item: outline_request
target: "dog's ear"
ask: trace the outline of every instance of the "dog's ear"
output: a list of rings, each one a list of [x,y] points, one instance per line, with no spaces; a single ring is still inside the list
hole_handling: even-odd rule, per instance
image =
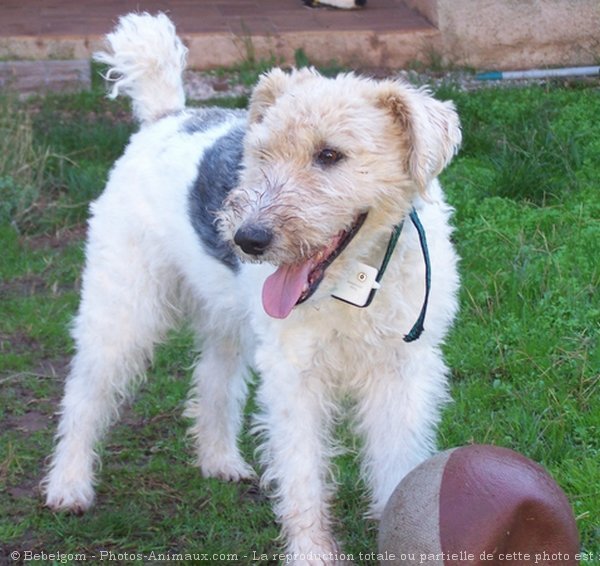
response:
[[[289,74],[279,68],[275,68],[262,75],[253,91],[249,104],[249,123],[254,123],[261,122],[267,109],[287,90],[296,84],[318,75],[317,71],[312,68],[293,69]]]
[[[270,71],[262,75],[252,93],[249,104],[249,123],[256,123],[261,121],[267,108],[272,105],[275,101],[286,89],[289,85],[290,81],[290,76],[279,68],[275,68]]]
[[[390,82],[381,83],[378,99],[379,104],[389,111],[406,135],[408,145],[406,159],[407,170],[421,191],[425,192],[429,182],[440,173],[456,153],[460,145],[462,137],[459,120],[454,104],[450,101],[442,102],[434,99],[427,90],[414,88],[397,82]]]

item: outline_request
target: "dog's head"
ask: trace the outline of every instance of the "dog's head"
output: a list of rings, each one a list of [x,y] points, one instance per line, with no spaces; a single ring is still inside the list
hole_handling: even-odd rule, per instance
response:
[[[277,316],[287,316],[295,304],[304,300],[314,292],[324,278],[335,279],[335,272],[343,269],[345,256],[365,254],[378,234],[386,233],[408,213],[416,196],[426,196],[428,186],[455,154],[461,139],[458,117],[452,103],[436,101],[427,91],[393,80],[377,81],[344,73],[335,78],[325,78],[313,69],[294,70],[290,75],[277,68],[262,77],[251,98],[240,185],[229,195],[220,218],[222,232],[235,246],[242,259],[268,262],[279,268],[265,284],[262,298],[268,313]],[[346,246],[351,246],[353,251],[340,254]]]

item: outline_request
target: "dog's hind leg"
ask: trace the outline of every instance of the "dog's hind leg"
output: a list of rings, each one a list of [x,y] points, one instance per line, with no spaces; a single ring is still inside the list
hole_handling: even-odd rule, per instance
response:
[[[155,344],[164,334],[171,322],[169,289],[172,276],[167,269],[158,273],[155,258],[150,256],[144,246],[117,236],[117,229],[88,244],[87,263],[83,278],[82,301],[72,331],[76,346],[76,351],[65,386],[65,391],[61,406],[56,445],[48,473],[42,484],[47,506],[56,510],[62,509],[80,513],[92,504],[94,497],[94,469],[97,463],[95,448],[110,424],[117,415],[120,404],[128,395],[136,378],[142,376]]]
[[[244,460],[240,453],[237,443],[242,424],[244,407],[247,396],[247,378],[249,373],[241,340],[236,332],[227,333],[221,329],[212,328],[209,332],[202,332],[204,338],[201,343],[202,353],[194,370],[192,389],[184,415],[193,420],[190,432],[195,442],[196,462],[205,477],[214,477],[232,481],[255,478],[255,472]]]

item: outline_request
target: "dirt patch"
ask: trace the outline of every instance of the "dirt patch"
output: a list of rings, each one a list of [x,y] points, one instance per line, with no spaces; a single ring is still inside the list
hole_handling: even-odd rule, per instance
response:
[[[16,278],[9,281],[4,281],[0,283],[0,298],[11,296],[31,296],[39,293],[48,288],[46,280],[41,275],[28,275]]]
[[[234,96],[249,96],[251,88],[241,84],[232,76],[223,76],[207,73],[191,71],[186,71],[184,77],[184,87],[187,99],[201,101]]]
[[[30,409],[41,413],[52,414],[62,394],[63,383],[68,373],[70,357],[63,357],[41,360],[31,370],[23,372],[7,373],[0,374],[0,382],[9,385],[12,399]],[[44,380],[49,386],[44,397],[37,397],[32,393],[31,380]],[[11,413],[7,418],[13,418]]]
[[[55,379],[58,382],[62,383],[68,374],[71,357],[69,354],[51,359],[47,359],[41,360],[37,367],[34,369],[34,373],[41,376]]]
[[[50,416],[37,411],[32,411],[21,415],[10,416],[6,421],[6,426],[13,429],[26,434],[30,434],[41,430],[45,430],[50,426],[52,421]]]
[[[32,498],[37,498],[40,493],[39,486],[39,482],[35,480],[27,480],[20,484],[21,485],[7,487],[6,491],[13,499]]]
[[[80,224],[67,228],[63,228],[49,234],[42,234],[30,236],[23,239],[23,243],[32,250],[55,249],[61,250],[67,247],[73,243],[82,241],[86,238],[87,228],[86,224]]]
[[[269,499],[266,493],[261,489],[259,480],[247,480],[240,484],[239,499],[241,505],[245,505],[249,502],[252,504],[262,504],[268,502]]]
[[[20,354],[28,352],[40,350],[41,348],[39,341],[32,337],[21,331],[17,331],[9,334],[5,333],[0,333],[0,353],[5,353]],[[10,293],[9,290],[13,288],[12,282],[0,285],[0,300]],[[19,289],[19,292],[24,292],[23,289]],[[26,293],[29,294],[30,290]]]
[[[79,278],[72,284],[65,284],[51,283],[44,273],[37,274],[30,273],[5,281],[0,281],[0,299],[11,297],[26,297],[50,292],[54,295],[78,289],[80,284]],[[82,224],[66,229],[62,229],[50,234],[46,233],[32,236],[25,236],[21,238],[21,245],[33,251],[53,250],[59,253],[64,249],[75,243],[82,243],[86,234],[86,226]],[[17,344],[23,338],[17,335],[10,339]],[[7,338],[0,335],[0,341]]]
[[[80,288],[81,281],[79,277],[74,283],[59,283],[55,281],[51,283],[41,275],[26,275],[26,276],[15,278],[9,281],[0,283],[0,299],[14,297],[30,297],[36,295],[50,294],[56,296],[73,290],[78,291]],[[0,341],[2,336],[0,334]]]

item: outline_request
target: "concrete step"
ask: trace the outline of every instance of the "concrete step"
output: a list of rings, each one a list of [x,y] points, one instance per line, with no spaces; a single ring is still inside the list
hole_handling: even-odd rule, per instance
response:
[[[282,63],[293,63],[295,51],[302,49],[312,63],[319,64],[335,63],[353,67],[379,67],[402,68],[415,61],[427,60],[436,50],[440,39],[438,30],[417,12],[407,7],[403,0],[369,0],[366,9],[349,11],[306,7],[301,0],[148,0],[144,1],[120,0],[85,2],[78,0],[3,0],[0,22],[0,59],[85,59],[102,46],[102,37],[111,30],[119,16],[131,11],[166,12],[175,21],[179,33],[190,49],[189,64],[191,68],[204,69],[234,65],[250,59],[273,59]]]

